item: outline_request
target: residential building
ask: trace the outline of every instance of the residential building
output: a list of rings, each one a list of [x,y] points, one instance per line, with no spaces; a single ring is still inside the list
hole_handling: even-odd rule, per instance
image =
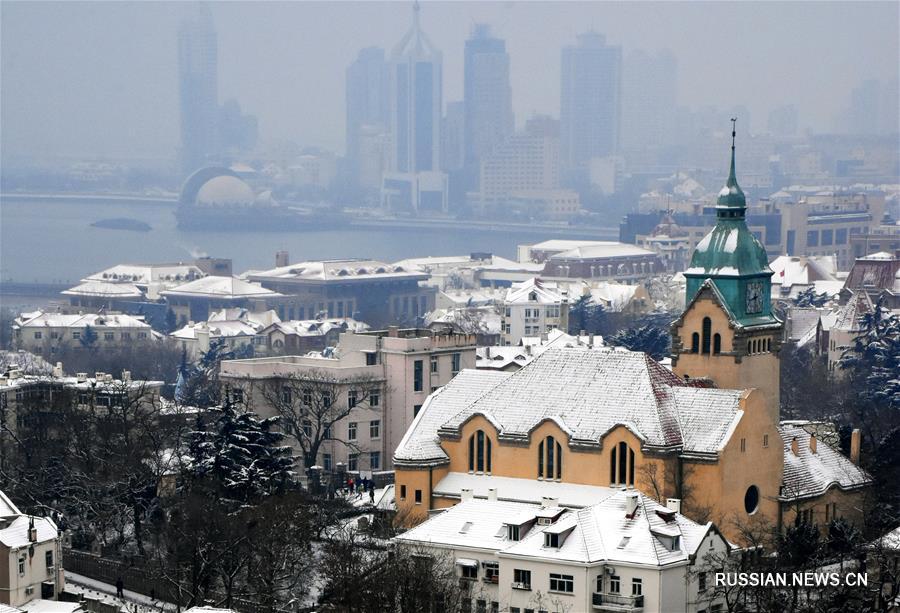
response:
[[[883,298],[885,308],[900,308],[900,252],[891,253],[885,252],[879,252],[856,259],[844,284],[844,288],[856,293],[865,292],[873,303]]]
[[[581,210],[580,197],[577,191],[565,189],[558,189],[554,190],[524,190],[511,192],[504,206],[505,215],[521,216],[528,219],[558,221],[567,221],[577,216]]]
[[[209,319],[211,313],[217,310],[238,308],[261,312],[274,308],[278,305],[281,294],[266,288],[257,283],[249,282],[236,277],[207,276],[160,292],[181,326],[191,321],[197,322]]]
[[[896,254],[900,253],[900,224],[894,222],[890,223],[884,223],[874,228],[869,228],[867,232],[850,234],[851,251],[854,258],[858,258],[876,253],[886,252]],[[900,200],[896,197],[886,202],[886,206],[892,206],[896,210]]]
[[[567,292],[559,290],[555,284],[546,282],[538,278],[533,278],[527,281],[513,285],[507,292],[500,306],[501,312],[501,345],[517,345],[524,336],[540,336],[556,329],[568,330],[569,297]]]
[[[795,298],[801,293],[810,289],[819,294],[823,293],[831,297],[836,296],[844,286],[844,282],[837,278],[836,258],[832,256],[807,257],[803,256],[780,256],[770,261],[770,267],[774,273],[772,277],[772,283],[773,297],[782,298]]]
[[[195,323],[191,322],[168,335],[180,344],[191,360],[195,360],[209,350],[211,343],[222,341],[225,351],[234,351],[244,354],[266,353],[268,348],[268,339],[264,330],[273,323],[280,322],[274,310],[256,313],[240,308],[229,308],[211,313],[209,320]]]
[[[462,489],[459,503],[393,539],[395,543],[446,558],[454,564],[464,591],[462,610],[489,611],[642,611],[649,612],[722,610],[725,595],[713,589],[712,577],[728,557],[732,547],[712,523],[697,524],[675,510],[635,491],[596,487],[583,507],[560,507],[563,496],[555,497],[546,494],[572,486],[550,482],[534,485],[526,479],[500,478],[496,488]]]
[[[62,533],[51,518],[28,515],[23,512],[0,490],[0,605],[7,605],[16,609],[38,600],[56,601],[65,587],[65,577],[63,569]],[[43,608],[29,609],[37,611],[52,611],[57,610],[51,603],[44,603]]]
[[[836,377],[841,377],[843,373],[839,366],[840,359],[847,351],[854,348],[856,338],[861,335],[864,330],[864,318],[874,312],[875,307],[867,292],[863,291],[857,291],[851,295],[845,304],[838,308],[832,317],[821,317],[820,346],[826,347],[827,362],[828,370]]]
[[[548,241],[530,247],[532,257],[550,251],[547,247],[547,243],[570,244],[571,248],[551,254],[544,262],[544,268],[541,276],[546,279],[604,279],[627,283],[639,281],[665,272],[666,266],[657,253],[637,246],[607,241]]]
[[[652,251],[658,255],[664,265],[667,272],[681,272],[686,267],[689,255],[692,249],[689,233],[677,224],[668,210],[659,222],[648,235],[636,235],[635,244],[639,247]]]
[[[579,174],[584,175],[592,158],[608,156],[617,152],[620,138],[621,88],[622,55],[620,47],[606,44],[605,36],[592,31],[577,36],[577,44],[564,47],[561,56],[561,160],[569,180],[575,179]]]
[[[480,158],[480,174],[478,191],[469,195],[469,199],[477,203],[484,213],[492,212],[502,214],[506,209],[505,203],[518,193],[535,191],[550,192],[560,189],[559,134],[559,122],[548,118],[538,117],[530,119],[523,130],[496,144],[491,151]]]
[[[279,301],[277,309],[281,320],[351,317],[375,326],[406,322],[414,323],[434,308],[435,289],[424,284],[429,278],[428,274],[419,270],[372,260],[352,259],[302,262],[288,265],[286,253],[281,261],[276,263],[277,267],[266,271],[252,271],[246,274],[249,280],[283,296]]]
[[[304,386],[304,382],[331,381],[329,401],[352,407],[352,411],[332,426],[330,434],[317,459],[319,465],[331,470],[339,461],[352,470],[385,470],[391,468],[393,451],[416,416],[429,394],[445,385],[461,371],[475,366],[475,335],[439,334],[426,329],[392,329],[359,333],[343,332],[336,346],[320,353],[301,356],[285,356],[223,361],[219,378],[231,391],[240,390],[240,397],[247,406],[266,416],[276,414],[277,409],[272,398],[272,389],[282,385]]]
[[[470,38],[466,40],[464,54],[465,164],[476,172],[481,159],[489,155],[514,132],[514,123],[510,78],[510,60],[504,41],[493,36],[489,24],[476,24],[473,28]]]
[[[86,406],[111,407],[127,398],[127,402],[135,407],[148,406],[159,406],[162,381],[148,381],[132,380],[128,371],[123,371],[121,381],[109,374],[98,372],[91,378],[85,373],[79,373],[74,376],[64,376],[61,362],[57,362],[51,373],[43,374],[24,374],[16,367],[0,375],[0,470],[8,462],[23,461],[18,456],[21,446],[19,442],[35,424],[41,427],[40,437],[69,435],[58,421],[61,408]]]
[[[822,453],[808,461],[792,460],[793,445],[784,446],[782,436],[804,438],[780,422],[779,364],[782,324],[771,312],[771,272],[764,248],[745,225],[746,199],[736,180],[733,149],[731,171],[717,202],[717,224],[694,253],[686,273],[687,287],[685,311],[672,324],[671,371],[643,353],[581,346],[550,348],[516,372],[464,371],[430,397],[394,454],[399,513],[409,525],[425,519],[429,511],[451,507],[460,500],[462,489],[504,490],[503,479],[513,479],[531,489],[551,486],[560,491],[558,507],[574,507],[578,503],[565,497],[601,487],[632,488],[658,499],[680,498],[684,515],[707,513],[730,541],[743,545],[747,538],[740,528],[764,525],[782,527],[792,520],[798,503],[818,513],[831,504],[829,515],[858,523],[872,479],[863,471],[852,468],[851,462],[813,442],[809,453]],[[823,464],[832,469],[823,476],[814,474]],[[812,521],[816,515],[807,513],[800,521]],[[577,484],[586,488],[571,492],[568,488]],[[847,478],[831,479],[840,471]]]
[[[216,33],[209,5],[199,5],[192,10],[192,15],[181,23],[178,34],[178,60],[179,96],[181,123],[181,142],[179,156],[182,175],[186,176],[206,165],[218,150],[218,103],[217,74],[218,62]]]
[[[64,348],[93,348],[105,350],[132,346],[136,343],[149,342],[162,338],[141,318],[114,312],[110,313],[67,314],[50,312],[38,311],[19,315],[12,324],[15,347],[50,358]]]
[[[295,320],[281,321],[275,316],[275,321],[262,329],[259,333],[266,338],[266,353],[270,355],[303,355],[310,352],[322,351],[329,347],[337,345],[341,333],[349,331],[354,332],[364,332],[370,327],[366,324],[350,318],[327,318],[311,320]]]

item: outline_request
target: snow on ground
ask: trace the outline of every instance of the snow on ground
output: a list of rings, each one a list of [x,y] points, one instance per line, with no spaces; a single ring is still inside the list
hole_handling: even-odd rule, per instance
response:
[[[161,611],[177,611],[176,605],[151,598],[147,596],[125,589],[124,591],[125,599],[115,597],[116,589],[114,585],[106,583],[67,571],[66,576],[66,592],[82,594],[86,598],[96,599],[108,604],[119,605],[123,611],[130,613],[157,613]]]

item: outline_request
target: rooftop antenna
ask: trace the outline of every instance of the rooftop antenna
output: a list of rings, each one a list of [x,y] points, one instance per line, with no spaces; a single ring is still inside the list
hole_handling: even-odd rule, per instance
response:
[[[732,150],[736,149],[735,148],[736,126],[737,117],[733,117],[732,116],[731,121],[733,125],[732,134]]]
[[[419,25],[419,21],[420,5],[418,0],[415,0],[413,4],[413,10],[414,24],[418,29]]]

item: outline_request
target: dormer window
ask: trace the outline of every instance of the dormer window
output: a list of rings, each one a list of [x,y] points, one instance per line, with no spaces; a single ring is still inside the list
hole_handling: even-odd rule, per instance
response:
[[[520,531],[521,526],[517,525],[507,524],[507,539],[511,541],[519,541],[521,532]]]
[[[560,544],[559,534],[555,533],[545,533],[545,539],[544,546],[550,548],[559,548]]]

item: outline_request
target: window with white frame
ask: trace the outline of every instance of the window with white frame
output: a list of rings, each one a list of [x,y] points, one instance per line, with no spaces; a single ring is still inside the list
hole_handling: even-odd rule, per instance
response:
[[[379,391],[372,391],[369,395],[369,407],[374,408],[380,406],[380,395]]]
[[[498,583],[499,579],[499,562],[483,562],[482,564],[484,573],[483,577],[483,581],[487,583]]]
[[[430,361],[430,372],[433,373],[438,373],[438,368],[439,364],[438,357],[436,356],[431,356]]]
[[[357,422],[348,422],[348,440],[357,440]]]
[[[359,453],[350,453],[348,460],[348,470],[353,471],[358,470],[358,463]]]
[[[371,420],[370,423],[370,439],[376,439],[380,438],[380,420]]]
[[[376,451],[369,452],[369,464],[370,470],[380,470],[381,466],[380,465],[380,452]]]
[[[632,578],[632,596],[642,596],[642,578]]]
[[[550,573],[550,591],[555,592],[570,593],[574,592],[574,576],[554,573]]]
[[[513,587],[520,589],[531,589],[531,571],[524,569],[514,569],[513,581],[515,585]]]
[[[618,594],[621,590],[621,578],[617,575],[611,575],[609,583],[609,592],[613,594]]]
[[[355,390],[349,390],[348,393],[348,408],[353,409],[358,403],[358,392]]]

